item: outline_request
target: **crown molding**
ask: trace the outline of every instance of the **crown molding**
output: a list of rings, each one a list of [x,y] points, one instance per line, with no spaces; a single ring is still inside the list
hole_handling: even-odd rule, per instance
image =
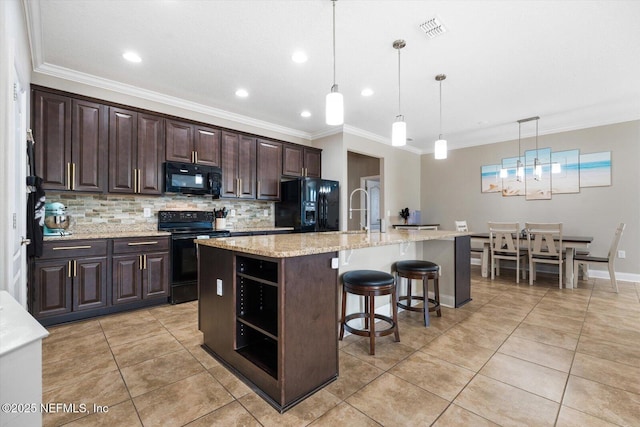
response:
[[[34,72],[91,86],[112,91],[134,97],[192,111],[262,129],[280,133],[295,137],[311,140],[310,133],[287,127],[235,113],[174,97],[107,79],[57,66],[50,64],[44,63],[34,69]]]

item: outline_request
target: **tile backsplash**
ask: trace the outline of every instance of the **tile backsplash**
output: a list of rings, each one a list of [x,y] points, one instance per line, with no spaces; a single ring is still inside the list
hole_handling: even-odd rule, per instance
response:
[[[222,199],[214,200],[201,196],[190,197],[181,195],[158,196],[98,194],[55,192],[49,191],[46,195],[46,202],[62,202],[67,208],[67,215],[71,217],[70,231],[77,233],[108,230],[115,231],[136,229],[137,230],[157,230],[158,210],[204,210],[211,211],[225,207],[228,211],[235,210],[235,216],[227,216],[227,227],[234,228],[274,227],[274,202],[250,201],[231,199]],[[144,217],[144,208],[149,208],[151,212],[151,217]]]

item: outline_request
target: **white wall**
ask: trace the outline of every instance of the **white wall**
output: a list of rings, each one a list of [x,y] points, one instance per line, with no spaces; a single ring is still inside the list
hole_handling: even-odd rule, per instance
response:
[[[586,235],[595,237],[590,249],[592,254],[606,256],[618,222],[625,222],[627,227],[619,248],[626,251],[626,258],[616,260],[616,270],[622,273],[619,279],[640,281],[640,167],[640,120],[623,123],[540,136],[539,147],[551,147],[552,151],[579,149],[581,154],[604,151],[612,151],[612,185],[607,187],[582,188],[579,194],[554,194],[551,200],[526,201],[524,197],[502,197],[500,193],[481,193],[480,176],[481,165],[499,164],[502,158],[517,156],[517,140],[450,151],[448,159],[437,161],[430,155],[422,155],[421,202],[423,219],[440,223],[447,229],[453,229],[455,220],[466,219],[472,231],[487,231],[487,221],[519,221],[524,228],[524,222],[563,222],[565,235]],[[522,139],[522,151],[535,148],[534,138]]]

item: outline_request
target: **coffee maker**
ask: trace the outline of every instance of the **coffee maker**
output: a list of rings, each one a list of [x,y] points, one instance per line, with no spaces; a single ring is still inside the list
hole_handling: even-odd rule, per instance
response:
[[[63,236],[71,234],[67,230],[70,224],[70,217],[66,213],[66,208],[63,203],[56,202],[45,204],[45,214],[43,235],[48,236]]]

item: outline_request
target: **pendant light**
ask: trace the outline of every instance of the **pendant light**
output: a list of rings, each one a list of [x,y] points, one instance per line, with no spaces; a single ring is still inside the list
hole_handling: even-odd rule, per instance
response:
[[[439,82],[440,86],[440,112],[439,131],[439,135],[438,140],[435,141],[434,158],[437,159],[447,159],[447,142],[442,136],[442,81],[446,79],[446,74],[438,74],[434,79]]]
[[[539,118],[537,115],[536,117],[531,119],[535,119],[536,123],[536,133],[535,137],[536,149],[536,156],[534,160],[534,179],[540,181],[542,177],[542,166],[539,160],[538,155],[538,124]]]
[[[534,180],[540,180],[542,176],[542,166],[538,158],[538,124],[539,116],[535,116],[530,118],[522,119],[517,121],[519,126],[519,135],[518,139],[519,151],[517,165],[516,177],[518,181],[523,181],[525,173],[524,170],[524,166],[520,159],[521,133],[521,127],[522,123],[523,123],[535,120],[536,122],[536,132],[535,136],[536,152],[536,156],[534,160],[533,170]]]
[[[524,179],[524,167],[522,162],[521,161],[521,125],[524,120],[518,120],[519,133],[518,140],[518,156],[516,166],[516,178],[518,182],[522,182]]]
[[[392,126],[392,146],[402,146],[406,145],[406,122],[404,121],[404,117],[401,113],[401,95],[400,52],[406,45],[406,41],[400,39],[393,42],[393,46],[398,52],[398,114],[395,121]]]
[[[335,12],[336,0],[332,0],[333,6],[333,84],[330,92],[326,97],[326,124],[331,125],[342,125],[344,121],[344,111],[343,98],[342,94],[338,92],[338,86],[335,81],[336,72],[335,37]]]

